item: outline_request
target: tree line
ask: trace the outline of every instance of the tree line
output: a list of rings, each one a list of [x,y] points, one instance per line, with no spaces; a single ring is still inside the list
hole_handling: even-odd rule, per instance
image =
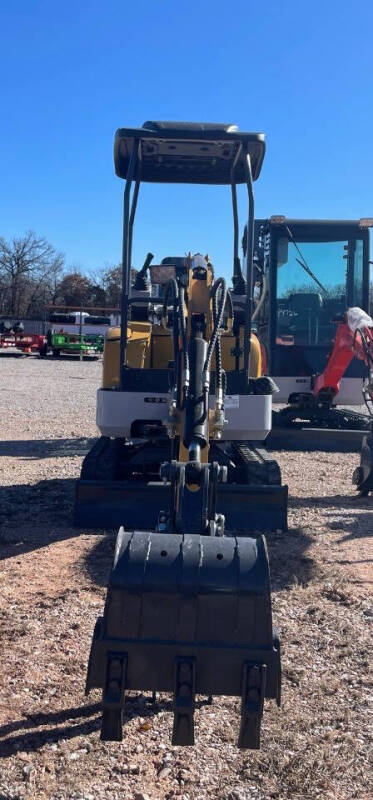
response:
[[[121,297],[121,265],[113,265],[93,270],[87,275],[75,267],[66,268],[64,254],[58,251],[43,237],[37,236],[32,230],[21,236],[16,236],[7,241],[0,236],[0,316],[43,318],[46,306],[50,304],[72,306],[89,306],[107,308],[119,308]],[[306,283],[301,287],[288,288],[283,294],[284,298],[297,291],[310,291],[314,290]],[[344,284],[328,288],[328,296],[343,295],[345,290]],[[370,283],[370,308],[373,303],[373,284]]]
[[[93,270],[87,275],[76,267],[66,268],[64,253],[59,252],[43,237],[37,236],[32,230],[21,236],[16,236],[7,241],[0,236],[0,316],[25,317],[42,318],[47,304],[74,306],[92,306],[106,308],[116,308],[120,307],[121,287],[121,265],[114,265]]]

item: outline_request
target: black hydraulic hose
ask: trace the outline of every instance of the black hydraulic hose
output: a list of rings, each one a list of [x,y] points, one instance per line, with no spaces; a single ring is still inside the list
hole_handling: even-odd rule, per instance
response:
[[[212,303],[214,327],[207,351],[203,371],[204,413],[208,415],[209,372],[212,355],[215,348],[216,358],[216,378],[215,395],[219,405],[223,402],[223,396],[225,392],[225,387],[226,381],[223,375],[220,335],[220,329],[222,324],[227,295],[227,289],[225,279],[219,278],[213,286],[211,295]]]
[[[179,301],[179,288],[175,278],[171,278],[166,286],[163,303],[162,316],[164,321],[167,317],[167,313],[168,301],[171,290],[173,295],[173,345],[175,368],[177,370],[178,344],[177,310],[177,305]]]
[[[227,377],[222,365],[222,355],[220,334],[218,335],[215,348],[216,364],[216,389],[221,389],[223,402],[226,393],[227,383]],[[213,311],[214,325],[217,319],[219,311],[218,304],[218,293],[215,291],[213,298]],[[232,324],[234,319],[233,304],[232,298],[228,289],[226,299],[226,300],[230,305]]]
[[[190,379],[189,358],[186,325],[184,307],[185,291],[184,287],[180,287],[175,278],[171,278],[166,286],[163,303],[162,316],[164,320],[167,315],[167,308],[169,295],[172,289],[173,297],[173,342],[174,356],[176,375],[178,368],[179,344],[178,338],[180,329],[182,344],[183,372],[182,377],[183,403],[188,392]],[[180,385],[178,380],[178,386]]]
[[[216,369],[216,388],[221,389],[223,380],[222,377],[222,359],[221,342],[219,334],[216,341],[215,351]],[[218,296],[216,292],[213,297],[213,315],[214,327],[218,316],[219,307],[218,309]]]
[[[231,328],[231,329],[233,333],[234,317],[234,312],[232,296],[229,290],[227,290],[226,302],[226,306],[228,303],[230,308]],[[222,374],[224,378],[225,382],[223,389],[223,393],[225,396],[226,390],[226,375],[224,370],[222,370]],[[218,337],[218,345],[221,351],[220,341],[220,337]],[[236,368],[238,369],[238,367],[236,364]],[[236,347],[238,346],[236,342]],[[228,317],[229,319],[229,315],[228,313]],[[239,360],[239,355],[238,358]]]
[[[179,307],[178,309],[179,313],[180,327],[182,342],[183,364],[183,380],[182,384],[184,399],[189,389],[190,374],[189,357],[187,337],[185,313],[184,309],[185,291],[184,287],[180,285],[179,294]]]
[[[212,356],[219,334],[219,330],[222,324],[224,311],[227,297],[227,289],[225,280],[223,278],[219,278],[214,284],[212,291],[212,295],[213,309],[214,307],[214,299],[219,289],[221,288],[221,295],[216,318],[214,321],[214,326],[212,335],[208,347],[204,368],[205,375],[209,371]]]
[[[173,303],[175,307],[179,294],[179,290],[177,282],[175,278],[171,278],[166,285],[165,289],[163,302],[162,315],[163,319],[166,319],[167,315],[167,309],[169,296],[171,289],[173,293]]]
[[[168,300],[171,289],[173,290],[173,295],[174,303],[177,298],[179,293],[178,286],[177,282],[175,278],[171,278],[166,285],[164,294],[162,314],[164,320],[167,316],[167,310]]]
[[[229,304],[231,314],[230,314],[232,322],[232,328],[233,330],[234,316],[233,302],[232,298],[231,293],[228,289],[227,292],[227,300]]]

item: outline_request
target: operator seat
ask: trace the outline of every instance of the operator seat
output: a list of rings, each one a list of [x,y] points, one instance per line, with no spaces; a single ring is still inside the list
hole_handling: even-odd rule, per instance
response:
[[[315,344],[318,337],[318,328],[320,321],[320,317],[323,305],[323,298],[319,293],[307,292],[300,292],[298,293],[290,294],[288,300],[288,305],[290,310],[294,315],[293,319],[290,325],[291,332],[294,336],[296,344],[303,345]]]

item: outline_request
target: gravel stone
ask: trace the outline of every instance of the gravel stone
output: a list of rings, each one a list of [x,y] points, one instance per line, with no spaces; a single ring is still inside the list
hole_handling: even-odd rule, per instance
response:
[[[161,769],[162,770],[158,773],[158,777],[161,781],[162,780],[169,776],[171,772],[171,768],[169,767],[165,767]]]

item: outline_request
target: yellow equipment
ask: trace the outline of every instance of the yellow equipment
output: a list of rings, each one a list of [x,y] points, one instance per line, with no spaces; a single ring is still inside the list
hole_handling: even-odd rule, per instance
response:
[[[173,744],[193,745],[195,694],[241,696],[242,702],[238,746],[258,748],[264,698],[280,700],[280,643],[272,624],[268,557],[265,542],[258,530],[286,528],[287,488],[281,485],[280,469],[262,446],[271,425],[272,382],[261,375],[261,351],[257,337],[251,331],[252,244],[254,215],[252,179],[258,177],[264,152],[263,135],[241,133],[233,126],[196,124],[148,123],[141,129],[122,129],[116,134],[115,159],[117,174],[126,179],[124,208],[123,289],[121,327],[110,330],[105,341],[103,383],[97,394],[97,420],[102,436],[84,460],[76,497],[76,523],[87,528],[120,526],[104,612],[95,626],[87,675],[87,691],[99,686],[104,694],[101,736],[103,740],[121,740],[125,690],[173,692],[174,699]],[[223,278],[215,279],[210,259],[201,255],[168,257],[153,265],[151,252],[130,286],[133,224],[141,180],[187,183],[222,183],[231,185],[234,217],[234,287],[230,293]],[[248,228],[251,244],[247,251],[245,280],[239,263],[236,183],[246,183],[249,199]]]

